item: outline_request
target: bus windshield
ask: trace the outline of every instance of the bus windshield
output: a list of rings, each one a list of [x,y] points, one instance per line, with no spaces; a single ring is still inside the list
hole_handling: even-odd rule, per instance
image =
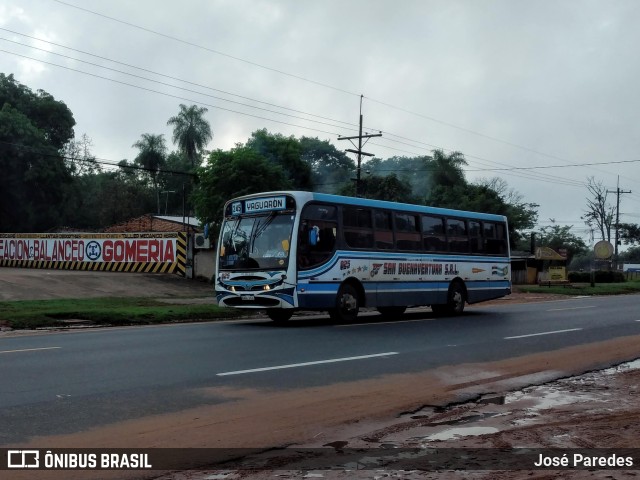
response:
[[[227,218],[222,227],[222,234],[219,255],[219,265],[221,270],[227,270],[244,269],[248,270],[265,269],[284,269],[288,266],[291,237],[295,216],[290,213],[280,214],[273,212],[269,214],[257,216]]]

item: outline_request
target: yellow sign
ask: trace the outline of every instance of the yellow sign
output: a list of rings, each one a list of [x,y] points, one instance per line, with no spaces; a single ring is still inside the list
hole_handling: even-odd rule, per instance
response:
[[[537,247],[535,258],[541,260],[565,260],[566,262],[566,257],[562,256],[554,250],[548,247]]]
[[[561,266],[550,266],[549,269],[549,279],[552,281],[563,281],[567,280],[566,269],[565,267]]]

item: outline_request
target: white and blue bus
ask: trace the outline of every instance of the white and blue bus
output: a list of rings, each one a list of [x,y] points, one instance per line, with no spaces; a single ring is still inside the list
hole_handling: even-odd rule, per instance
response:
[[[269,317],[276,322],[286,322],[296,310],[327,310],[333,320],[353,321],[362,307],[372,307],[388,317],[398,317],[410,306],[431,306],[435,314],[461,314],[465,305],[501,297],[511,293],[510,260],[507,220],[505,216],[308,192],[280,191],[243,196],[226,202],[217,251],[215,286],[219,306],[245,309],[265,309]]]

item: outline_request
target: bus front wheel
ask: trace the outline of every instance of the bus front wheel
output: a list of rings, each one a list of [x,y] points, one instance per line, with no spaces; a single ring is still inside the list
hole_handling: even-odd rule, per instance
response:
[[[358,292],[355,287],[347,283],[345,283],[339,288],[336,300],[336,307],[328,311],[332,320],[338,322],[351,322],[356,320],[360,306],[360,302]]]
[[[466,300],[466,291],[463,284],[458,281],[454,281],[449,288],[447,296],[447,303],[443,305],[432,305],[432,309],[435,314],[444,315],[459,315],[463,313]]]
[[[291,318],[293,314],[293,309],[270,309],[266,311],[268,316],[274,323],[283,324],[287,322]]]

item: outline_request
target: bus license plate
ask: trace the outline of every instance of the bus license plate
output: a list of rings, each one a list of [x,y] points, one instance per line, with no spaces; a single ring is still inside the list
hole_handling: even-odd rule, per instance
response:
[[[243,301],[253,301],[255,300],[255,296],[253,295],[243,295],[242,298]]]

